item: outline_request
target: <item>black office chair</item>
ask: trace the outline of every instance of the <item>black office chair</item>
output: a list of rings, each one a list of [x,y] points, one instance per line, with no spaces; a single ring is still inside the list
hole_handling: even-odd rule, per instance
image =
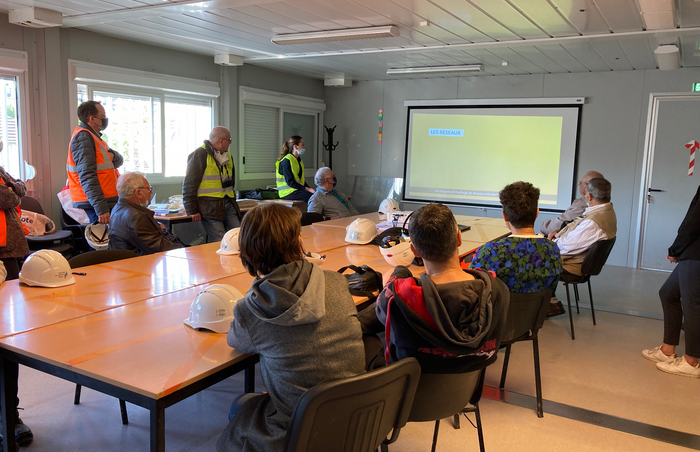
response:
[[[302,218],[301,220],[302,226],[306,226],[314,223],[319,222],[325,221],[325,219],[321,214],[313,212],[307,212],[302,214]]]
[[[50,249],[58,252],[64,254],[73,248],[73,236],[70,231],[62,230],[58,230],[50,234],[46,234],[42,236],[25,236],[31,251],[46,249]],[[23,196],[20,201],[20,209],[44,215],[44,211],[39,201],[34,198],[27,196]],[[66,242],[70,239],[70,243]]]
[[[60,217],[62,229],[71,232],[73,236],[74,246],[77,253],[87,252],[91,249],[84,235],[87,224],[81,224],[71,217],[65,210],[61,204],[60,207]]]
[[[68,262],[72,270],[87,266],[130,258],[137,257],[136,253],[130,250],[104,250],[100,251],[92,251],[84,253],[72,258]],[[128,425],[128,415],[125,400],[119,400],[122,422],[123,425]],[[80,404],[81,391],[82,385],[76,384],[74,399],[74,405]]]
[[[79,255],[72,258],[68,261],[71,268],[74,269],[87,266],[116,261],[136,257],[138,256],[134,251],[128,250],[101,250],[99,251],[90,251]]]
[[[484,440],[478,403],[481,397],[484,383],[485,366],[484,368],[460,374],[430,374],[422,373],[408,419],[409,422],[418,422],[435,421],[432,449],[435,452],[439,430],[440,420],[447,417],[454,417],[455,428],[459,428],[459,417],[461,413],[475,412],[477,428],[479,439],[480,450],[484,452]]]
[[[566,290],[572,341],[575,337],[573,319],[570,300],[569,285],[573,285],[574,290],[577,313],[580,313],[579,308],[579,301],[578,284],[587,283],[588,285],[589,295],[593,325],[596,325],[595,313],[590,281],[590,276],[599,275],[608,258],[616,240],[616,236],[611,239],[598,241],[589,249],[583,261],[581,269],[582,275],[577,275],[564,271],[560,277],[560,281],[564,283]]]
[[[535,293],[511,293],[508,312],[502,338],[501,347],[506,349],[499,388],[504,390],[512,343],[523,341],[532,341],[534,360],[537,407],[537,417],[543,417],[542,396],[538,336],[538,331],[543,325],[552,295],[550,290],[546,289]]]
[[[289,424],[285,452],[319,452],[338,451],[371,452],[381,446],[383,451],[398,438],[400,430],[406,423],[420,376],[420,366],[415,358],[409,358],[365,374],[319,385],[306,392],[298,401]]]

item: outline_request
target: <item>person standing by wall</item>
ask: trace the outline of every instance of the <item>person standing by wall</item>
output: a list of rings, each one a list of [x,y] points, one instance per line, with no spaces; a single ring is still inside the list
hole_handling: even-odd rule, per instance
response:
[[[642,352],[644,357],[655,362],[658,369],[671,374],[696,378],[700,378],[700,206],[700,186],[679,229],[676,239],[668,251],[667,260],[677,265],[659,292],[664,314],[664,333],[662,345]],[[683,321],[685,321],[685,356],[676,357],[675,350],[680,341],[680,334]]]
[[[240,211],[236,201],[234,188],[235,182],[235,169],[229,147],[232,140],[230,131],[223,127],[217,126],[210,132],[209,139],[188,156],[188,160],[185,178],[183,182],[183,202],[187,214],[192,216],[192,222],[202,221],[210,243],[221,241],[226,232],[240,225]]]
[[[310,197],[317,191],[305,183],[304,164],[301,157],[306,151],[303,138],[295,135],[289,138],[283,145],[283,151],[276,163],[276,180],[279,197],[286,200],[295,200],[308,202]]]
[[[107,128],[108,122],[104,107],[97,101],[87,101],[80,104],[77,113],[80,122],[73,132],[69,146],[66,167],[71,197],[74,207],[85,210],[91,222],[105,224],[109,223],[111,209],[116,205],[118,198],[116,184],[119,174],[117,170],[123,163],[123,157],[117,152],[110,148],[102,138],[101,132]]]

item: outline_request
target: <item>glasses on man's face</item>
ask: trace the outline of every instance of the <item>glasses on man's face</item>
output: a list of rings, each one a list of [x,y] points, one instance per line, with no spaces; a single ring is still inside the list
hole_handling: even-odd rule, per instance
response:
[[[151,185],[152,186],[144,187],[139,187],[140,189],[149,190],[149,192],[153,192],[153,186]]]
[[[227,141],[231,143],[232,141],[232,139],[230,138],[222,138],[223,141]]]

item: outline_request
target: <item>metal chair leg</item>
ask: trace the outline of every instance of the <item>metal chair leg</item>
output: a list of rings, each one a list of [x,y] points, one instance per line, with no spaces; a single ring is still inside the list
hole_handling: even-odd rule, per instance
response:
[[[536,390],[537,408],[537,414],[539,418],[543,418],[543,408],[541,380],[540,366],[539,349],[538,339],[536,335],[532,340],[533,346],[534,365],[535,375]]]
[[[76,386],[74,398],[74,404],[76,405],[80,403],[81,391],[81,385],[77,384],[76,385]]]
[[[437,420],[435,424],[433,440],[431,452],[435,452],[436,451],[436,447],[439,429],[440,421],[441,420]]]
[[[460,413],[453,415],[453,425],[454,429],[459,429],[461,428],[460,419]]]
[[[119,401],[121,414],[122,422],[123,425],[128,425],[128,415],[126,405],[124,400],[120,399]]]
[[[509,359],[511,349],[511,345],[510,344],[506,346],[506,348],[504,360],[501,377],[499,388],[502,389],[504,388],[507,374]]]
[[[479,440],[480,452],[485,452],[485,448],[484,441],[482,425],[481,420],[479,407],[478,403],[476,404],[475,405],[475,411],[477,427],[478,434]]]
[[[591,288],[590,279],[588,281],[589,298],[590,300],[592,319],[593,321],[593,325],[596,325],[596,320],[595,316],[594,303],[593,301]]]
[[[567,296],[567,301],[569,314],[570,322],[571,334],[572,340],[575,340],[574,326],[570,300],[570,295],[569,288],[568,284],[565,283],[566,292]]]
[[[385,444],[381,444],[381,452],[388,452],[388,446]]]
[[[574,291],[575,297],[575,302],[577,310],[577,314],[580,314],[579,305],[579,295],[578,288],[577,284],[573,284]]]

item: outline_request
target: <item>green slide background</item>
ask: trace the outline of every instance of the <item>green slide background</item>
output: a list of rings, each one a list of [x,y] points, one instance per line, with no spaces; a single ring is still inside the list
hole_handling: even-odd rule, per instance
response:
[[[539,116],[475,116],[414,113],[412,132],[411,185],[415,187],[430,187],[460,190],[468,189],[498,192],[507,184],[520,180],[528,181],[540,189],[542,194],[556,195],[558,187],[559,164],[563,119],[559,117]],[[464,137],[429,136],[429,128],[454,129],[464,129]]]

